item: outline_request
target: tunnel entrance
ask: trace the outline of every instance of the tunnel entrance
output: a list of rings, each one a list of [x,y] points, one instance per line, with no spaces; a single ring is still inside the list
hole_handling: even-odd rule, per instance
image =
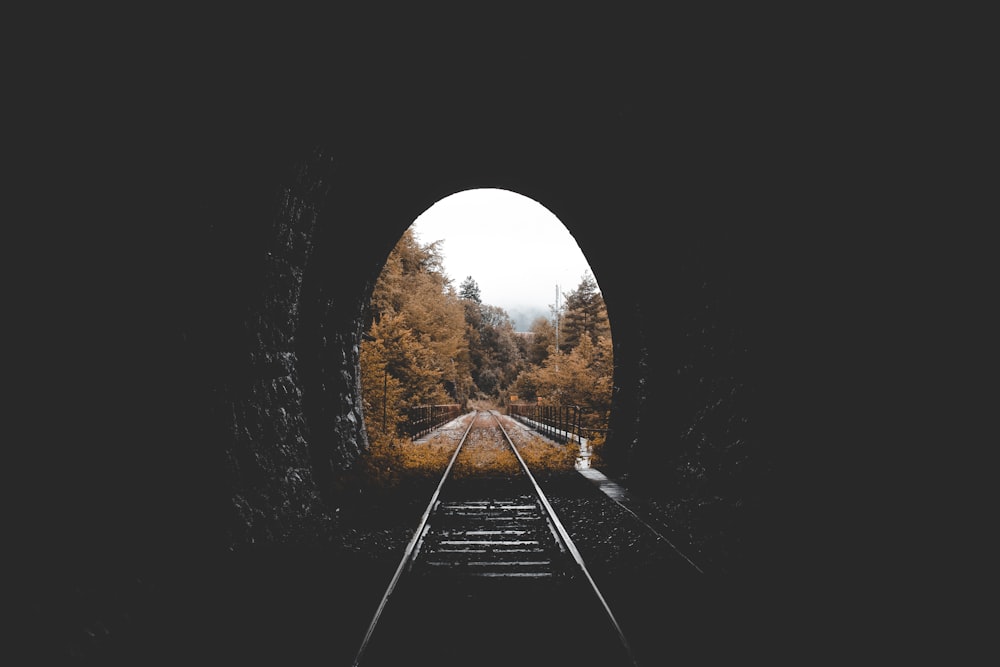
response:
[[[614,365],[610,323],[606,305],[585,256],[563,223],[541,203],[507,189],[479,188],[457,192],[432,204],[406,229],[385,260],[368,303],[360,354],[363,413],[371,456],[387,456],[391,444],[423,435],[436,414],[439,423],[469,409],[470,402],[543,420],[558,419],[559,428],[573,431],[561,441],[586,447],[588,463],[598,458],[606,437],[611,404]]]
[[[249,391],[236,383],[226,396],[233,419],[226,454],[232,463],[233,540],[281,541],[300,526],[302,515],[323,516],[358,500],[351,476],[373,443],[391,446],[406,418],[405,409],[489,400],[504,408],[526,401],[551,402],[560,373],[592,369],[571,354],[587,348],[603,371],[587,390],[611,392],[599,415],[607,422],[588,424],[591,444],[606,436],[594,466],[644,495],[655,497],[707,540],[728,543],[767,471],[757,467],[750,420],[746,290],[753,285],[739,260],[739,237],[727,238],[724,228],[677,223],[661,226],[666,235],[650,243],[634,225],[657,210],[647,197],[615,188],[613,178],[598,184],[591,175],[566,165],[558,179],[532,165],[481,163],[480,170],[422,171],[411,164],[354,163],[345,171],[334,150],[320,147],[303,156],[285,173],[258,256],[267,258],[260,273],[246,269],[254,281],[243,326],[249,352],[245,361],[233,356],[234,377],[248,377]],[[559,318],[559,354],[540,355],[529,377],[511,359],[529,357],[530,348],[470,271],[447,277],[440,259],[409,228],[438,202],[478,189],[477,182],[510,183],[509,193],[535,193],[588,253],[587,263],[602,280],[584,293],[600,295],[607,316],[597,337],[579,336],[570,351],[571,318]],[[582,282],[572,285],[545,284],[542,289],[569,312]],[[440,308],[417,307],[402,297],[431,294]],[[395,281],[391,290],[378,286],[384,272]],[[558,396],[564,406],[584,404],[575,397]],[[469,345],[468,332],[476,332],[478,349]],[[555,323],[550,321],[551,347],[555,351]],[[410,379],[412,398],[400,400]],[[393,196],[385,196],[385,183],[394,185]]]

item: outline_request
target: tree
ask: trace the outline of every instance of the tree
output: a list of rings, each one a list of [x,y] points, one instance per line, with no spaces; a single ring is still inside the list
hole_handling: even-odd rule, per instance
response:
[[[360,355],[362,407],[366,416],[365,427],[371,447],[383,447],[389,444],[396,434],[398,427],[405,419],[399,408],[402,402],[402,386],[399,380],[388,372],[388,354],[383,340],[374,335],[374,340],[366,343],[361,347]],[[381,333],[373,328],[373,335]]]
[[[532,365],[541,365],[548,356],[555,343],[555,329],[552,321],[544,316],[540,316],[534,320],[530,328],[530,337],[525,347],[525,362]]]
[[[387,312],[402,312],[406,306],[414,301],[415,294],[420,294],[420,301],[429,298],[434,301],[439,300],[451,290],[450,280],[444,272],[440,250],[441,241],[423,245],[418,242],[412,230],[406,229],[390,253],[376,282],[370,301],[371,316],[375,319]]]
[[[391,442],[399,425],[405,421],[405,407],[454,401],[463,403],[475,393],[499,398],[512,391],[529,400],[536,397],[553,405],[580,405],[584,424],[596,428],[605,426],[611,398],[612,350],[607,312],[594,279],[586,274],[575,291],[568,293],[560,310],[559,355],[555,354],[556,331],[553,322],[542,316],[533,321],[529,337],[517,334],[505,309],[482,303],[479,287],[470,275],[463,281],[457,294],[443,268],[439,242],[420,245],[411,230],[406,230],[390,253],[373,289],[369,305],[369,337],[361,348],[362,398],[370,441],[382,445]]]
[[[581,421],[584,426],[595,429],[606,428],[611,403],[613,382],[613,350],[606,306],[594,280],[589,274],[585,274],[576,290],[566,294],[565,304],[560,310],[559,348],[558,355],[555,346],[556,331],[553,324],[545,318],[538,318],[532,325],[533,339],[527,347],[527,358],[531,363],[517,377],[512,387],[519,397],[558,407],[572,405],[581,407]]]
[[[481,293],[478,285],[471,275],[466,277],[460,285],[459,290],[459,297],[463,299],[467,299],[481,304]]]
[[[482,315],[479,342],[482,349],[481,365],[479,369],[482,378],[490,378],[491,382],[479,383],[484,392],[495,395],[504,394],[524,366],[523,357],[512,322],[504,309],[495,306],[485,305],[481,308]]]
[[[605,304],[594,278],[586,272],[575,290],[566,294],[565,306],[559,333],[560,339],[560,350],[568,352],[578,345],[584,337],[588,338],[595,345],[601,336],[610,337],[610,324]]]
[[[378,355],[364,353],[366,348],[376,346],[369,342],[363,344],[361,361],[363,382],[362,395],[365,406],[376,404],[376,399],[368,394],[373,390],[381,395],[384,376],[399,383],[394,405],[382,406],[387,416],[395,409],[400,415],[404,406],[448,402],[459,399],[460,393],[471,385],[470,366],[462,302],[455,293],[450,280],[443,271],[438,242],[420,245],[411,230],[407,229],[393,248],[375,284],[369,304],[370,334],[380,348]],[[373,415],[365,411],[368,419],[381,419],[381,414]]]
[[[539,403],[559,407],[572,405],[581,408],[581,424],[589,428],[605,428],[611,406],[613,362],[610,338],[600,337],[596,346],[585,336],[572,351],[558,355],[550,354],[540,366],[532,366],[521,373],[511,387],[519,396],[529,400],[536,399]]]
[[[484,394],[496,396],[504,394],[523,367],[523,357],[512,322],[506,312],[501,308],[467,299],[463,301],[465,306],[466,332],[472,369],[472,376],[477,390]]]

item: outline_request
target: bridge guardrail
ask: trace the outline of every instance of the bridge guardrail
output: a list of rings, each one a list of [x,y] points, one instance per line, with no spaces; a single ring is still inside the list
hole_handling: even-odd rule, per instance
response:
[[[557,406],[519,403],[510,403],[508,407],[508,414],[522,421],[530,420],[532,427],[551,439],[561,443],[572,442],[582,445],[582,440],[591,440],[596,433],[607,433],[607,428],[595,428],[583,426],[581,422],[582,407],[573,405],[567,406]]]
[[[462,414],[462,407],[459,403],[447,404],[411,406],[405,408],[407,419],[400,427],[410,438],[417,438],[425,434]]]

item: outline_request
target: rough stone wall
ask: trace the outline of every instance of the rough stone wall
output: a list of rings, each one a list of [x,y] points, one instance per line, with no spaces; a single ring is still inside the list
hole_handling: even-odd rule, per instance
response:
[[[263,288],[246,319],[244,334],[246,372],[244,381],[219,388],[232,415],[228,430],[233,440],[227,449],[228,477],[233,514],[230,529],[230,544],[295,540],[296,532],[313,522],[330,519],[320,500],[309,454],[310,430],[303,412],[303,392],[296,347],[303,276],[312,254],[314,226],[328,187],[318,171],[324,156],[315,154],[280,191],[270,237],[262,264]]]

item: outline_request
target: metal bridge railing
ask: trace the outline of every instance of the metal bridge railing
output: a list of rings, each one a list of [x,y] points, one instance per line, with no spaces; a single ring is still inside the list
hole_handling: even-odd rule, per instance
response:
[[[588,438],[583,434],[593,430],[581,426],[581,415],[582,409],[578,406],[555,406],[511,403],[508,408],[509,414],[523,422],[529,423],[533,428],[552,440],[563,443],[570,442],[581,444],[581,438]]]
[[[405,409],[407,419],[400,427],[405,434],[412,438],[417,438],[427,433],[462,414],[462,405],[457,404],[450,404],[410,406]]]

